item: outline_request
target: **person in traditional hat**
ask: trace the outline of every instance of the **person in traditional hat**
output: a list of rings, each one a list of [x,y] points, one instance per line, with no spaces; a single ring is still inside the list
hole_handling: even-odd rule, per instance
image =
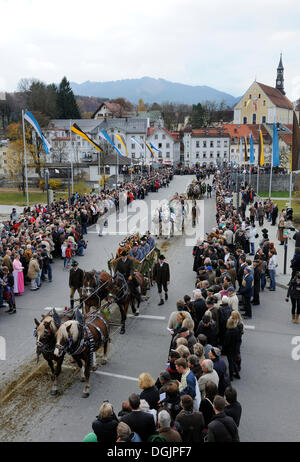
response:
[[[115,270],[115,273],[120,272],[124,276],[126,280],[131,293],[140,303],[141,301],[141,295],[138,289],[138,283],[134,275],[134,267],[133,260],[128,257],[128,251],[124,249],[121,253],[121,258],[117,262]],[[138,310],[133,309],[134,314],[139,314]]]
[[[71,269],[69,275],[70,298],[70,305],[71,309],[74,309],[74,295],[76,291],[77,291],[80,297],[80,303],[84,302],[83,301],[82,295],[83,281],[84,274],[83,270],[78,267],[78,262],[74,260],[73,260]]]
[[[159,306],[164,304],[164,302],[162,294],[162,287],[164,288],[165,296],[165,300],[168,300],[168,286],[170,282],[170,271],[169,264],[165,262],[165,256],[161,254],[159,257],[159,261],[154,265],[153,274],[153,283],[157,282],[158,291],[160,298]]]

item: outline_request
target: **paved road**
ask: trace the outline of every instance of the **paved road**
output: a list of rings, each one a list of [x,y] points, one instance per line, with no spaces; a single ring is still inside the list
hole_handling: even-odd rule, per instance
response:
[[[49,385],[45,380],[45,375],[38,377],[34,390],[30,388],[17,392],[24,400],[14,397],[6,408],[5,418],[13,416],[13,421],[5,421],[6,427],[0,425],[0,439],[19,441],[80,441],[85,434],[91,431],[91,425],[103,400],[109,399],[118,413],[122,402],[133,392],[138,392],[137,379],[141,372],[150,372],[155,379],[165,366],[170,338],[166,328],[168,316],[174,310],[176,301],[186,293],[190,294],[194,286],[194,275],[192,268],[191,248],[185,245],[184,237],[177,237],[164,246],[164,251],[171,268],[170,300],[159,308],[156,288],[151,289],[149,301],[141,304],[141,317],[128,319],[126,335],[121,336],[117,333],[113,338],[109,363],[91,375],[91,396],[87,399],[80,398],[83,387],[77,375],[67,383],[65,379],[60,380],[64,388],[63,394],[56,398],[48,396]],[[299,441],[298,420],[300,405],[297,399],[298,383],[298,363],[291,358],[292,338],[299,335],[300,327],[290,323],[289,305],[283,300],[285,293],[281,288],[276,291],[261,294],[261,305],[253,309],[254,314],[243,339],[241,380],[233,382],[243,407],[240,435],[242,441]],[[62,299],[67,302],[66,275],[60,270],[61,262],[54,264],[55,286],[45,286],[41,292],[32,295],[32,306],[30,294],[24,296],[22,308],[14,321],[1,313],[0,326],[5,328],[6,334],[16,332],[13,339],[9,340],[12,350],[6,365],[1,364],[1,372],[17,364],[16,356],[21,354],[23,361],[33,348],[32,331],[32,317],[39,316],[45,305],[62,305]],[[110,253],[118,243],[119,237],[106,237],[102,240],[95,234],[90,234],[88,254],[80,261],[82,267],[99,267],[99,260],[105,268],[106,257],[104,245]],[[215,205],[212,199],[205,201],[205,231],[209,231],[215,223]],[[180,192],[191,177],[177,177],[165,193]]]

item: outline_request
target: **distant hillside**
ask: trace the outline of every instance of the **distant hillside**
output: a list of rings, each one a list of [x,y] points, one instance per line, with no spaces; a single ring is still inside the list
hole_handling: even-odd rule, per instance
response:
[[[236,104],[239,99],[228,94],[207,86],[194,86],[171,82],[163,79],[156,79],[148,77],[144,77],[139,79],[128,79],[106,82],[95,82],[87,81],[81,84],[71,82],[72,89],[75,95],[89,96],[113,99],[120,97],[124,97],[131,102],[137,104],[141,97],[145,103],[162,103],[167,101],[176,103],[195,104],[199,102],[210,101],[214,101],[217,103],[224,101],[227,105],[231,107]]]

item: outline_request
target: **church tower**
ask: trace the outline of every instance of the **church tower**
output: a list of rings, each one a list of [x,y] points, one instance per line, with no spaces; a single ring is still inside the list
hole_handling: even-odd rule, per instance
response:
[[[282,52],[280,55],[280,61],[277,69],[276,88],[280,90],[283,95],[285,95],[284,86],[284,79],[283,74],[284,70],[282,62]]]

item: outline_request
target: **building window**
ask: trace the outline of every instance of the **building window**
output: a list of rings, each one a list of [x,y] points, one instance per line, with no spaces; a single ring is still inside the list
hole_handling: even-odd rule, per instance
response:
[[[217,158],[221,157],[220,156],[220,153],[218,151],[217,153]]]
[[[243,120],[243,124],[247,124],[247,117],[244,117]]]
[[[210,141],[210,147],[214,147],[214,142],[212,141]]]
[[[169,148],[170,147],[170,143],[166,143],[166,148]]]
[[[187,153],[187,158],[189,158],[189,153]]]
[[[220,147],[220,140],[217,140],[217,147]]]
[[[135,149],[135,144],[133,144],[135,143],[131,144],[131,149]]]
[[[166,137],[163,133],[162,138],[162,139],[166,139]]]
[[[166,152],[166,158],[170,158],[170,152]]]
[[[144,150],[144,143],[142,143],[141,146]]]
[[[234,149],[232,147],[231,152],[232,153],[234,153]]]
[[[224,147],[225,147],[229,146],[227,145],[227,141],[224,141]]]
[[[133,159],[135,158],[135,153],[133,153],[131,154]]]
[[[262,116],[262,123],[266,123],[266,116]]]
[[[157,140],[158,139],[158,135],[155,135],[155,139]]]
[[[140,138],[142,141],[144,138],[144,136],[141,135]]]
[[[210,152],[210,158],[213,158],[213,152]]]
[[[203,152],[203,158],[206,158],[206,152]]]
[[[199,148],[199,141],[196,141],[196,148]]]
[[[224,151],[224,157],[228,156],[227,155],[227,151]]]
[[[196,157],[198,160],[199,156],[199,152],[196,152]]]
[[[263,104],[264,107],[266,105],[266,101],[264,99]]]
[[[162,143],[158,143],[158,148],[161,149],[162,147]]]
[[[253,114],[252,117],[252,124],[256,124],[256,114]]]
[[[258,96],[259,100],[261,98],[261,94],[259,94]]]
[[[207,148],[205,147],[207,147],[207,142],[205,141],[203,141],[203,147]]]

